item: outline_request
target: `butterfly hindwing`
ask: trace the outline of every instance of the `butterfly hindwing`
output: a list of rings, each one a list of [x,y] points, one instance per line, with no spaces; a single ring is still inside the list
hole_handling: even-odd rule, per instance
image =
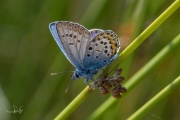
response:
[[[97,36],[93,38],[89,44],[89,45],[86,52],[84,61],[85,65],[83,65],[87,67],[91,70],[95,69],[99,69],[108,64],[109,64],[117,53],[119,49],[120,44],[118,39],[115,37],[117,37],[115,33],[109,30],[103,32],[98,34]]]
[[[92,29],[90,30],[91,36],[91,40],[95,37],[100,33],[105,32],[103,30],[99,29]]]

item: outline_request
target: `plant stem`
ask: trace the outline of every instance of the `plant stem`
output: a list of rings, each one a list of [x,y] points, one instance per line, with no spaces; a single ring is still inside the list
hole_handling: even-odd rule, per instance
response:
[[[90,88],[87,86],[73,101],[57,116],[54,120],[63,120],[67,118],[81,103],[87,98],[92,91],[87,90]]]
[[[147,114],[150,109],[151,109],[157,104],[161,101],[171,93],[172,93],[174,89],[180,86],[180,77],[179,75],[176,79],[162,90],[155,96],[144,105],[138,110],[127,119],[129,120],[133,120],[140,119],[146,114]]]

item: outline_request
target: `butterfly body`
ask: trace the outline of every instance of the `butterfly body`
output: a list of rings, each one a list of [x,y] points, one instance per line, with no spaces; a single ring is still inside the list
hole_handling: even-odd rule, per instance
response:
[[[93,79],[93,75],[95,75],[99,70],[100,69],[107,65],[115,59],[120,48],[120,42],[115,33],[110,30],[93,29],[89,30],[87,29],[83,26],[76,23],[65,21],[56,21],[58,22],[54,22],[50,23],[49,27],[52,34],[56,42],[66,57],[76,69],[72,76],[73,79],[84,78],[85,78],[85,83],[88,84],[88,79]]]

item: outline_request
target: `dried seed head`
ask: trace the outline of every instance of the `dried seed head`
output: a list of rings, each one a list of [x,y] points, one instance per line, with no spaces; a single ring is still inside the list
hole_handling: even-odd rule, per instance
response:
[[[121,74],[122,72],[122,68],[118,69],[117,69],[114,75],[116,76]]]
[[[112,93],[112,96],[115,98],[120,98],[122,96],[118,93]]]
[[[113,88],[112,91],[112,93],[120,93],[120,88]]]
[[[121,83],[126,79],[122,76],[120,76],[117,81],[120,83]]]
[[[90,86],[89,90],[93,90],[98,88],[100,90],[101,94],[105,95],[109,93],[111,93],[114,98],[120,98],[121,96],[120,92],[121,93],[123,93],[127,92],[126,88],[121,85],[121,84],[124,80],[125,78],[122,76],[119,77],[118,75],[120,75],[122,71],[121,67],[120,69],[117,69],[113,76],[109,76],[105,75],[97,79],[97,81],[93,82],[92,83]]]
[[[110,92],[107,90],[109,89],[107,89],[103,87],[99,87],[99,89],[101,93],[101,94],[105,95]]]
[[[127,89],[125,87],[121,86],[120,91],[122,93],[126,93],[127,91]]]

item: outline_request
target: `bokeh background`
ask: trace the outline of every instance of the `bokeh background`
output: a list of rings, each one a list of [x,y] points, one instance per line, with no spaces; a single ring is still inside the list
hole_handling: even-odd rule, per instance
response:
[[[51,35],[48,26],[50,22],[63,20],[76,22],[84,26],[89,29],[96,28],[100,28],[105,30],[109,29],[117,33],[121,41],[121,51],[127,47],[131,42],[135,38],[167,8],[174,1],[162,0],[115,0],[111,1],[105,0],[49,0],[8,0],[4,1],[0,1],[0,120],[36,120],[40,119],[49,120],[55,118],[86,86],[82,80],[73,81],[67,94],[65,91],[71,77],[71,73],[65,73],[54,76],[49,75],[53,72],[75,70],[65,57],[56,44]],[[106,111],[99,119],[117,119],[121,120],[125,119],[133,113],[179,75],[180,67],[180,47],[177,50],[161,63],[159,67],[148,76],[131,91],[130,91],[113,106]],[[180,31],[180,10],[178,9],[175,13],[168,18],[155,32],[126,59],[122,63],[120,66],[123,70],[122,74],[127,80],[133,75],[177,35]],[[164,119],[176,119],[180,118],[180,87],[145,115],[143,119],[150,120]],[[112,95],[109,94],[103,97],[97,89],[67,118],[70,120],[75,119],[80,120],[84,120],[105,101]],[[22,114],[15,113],[7,113],[6,110],[13,110],[13,104],[18,107],[23,106],[23,110]]]

